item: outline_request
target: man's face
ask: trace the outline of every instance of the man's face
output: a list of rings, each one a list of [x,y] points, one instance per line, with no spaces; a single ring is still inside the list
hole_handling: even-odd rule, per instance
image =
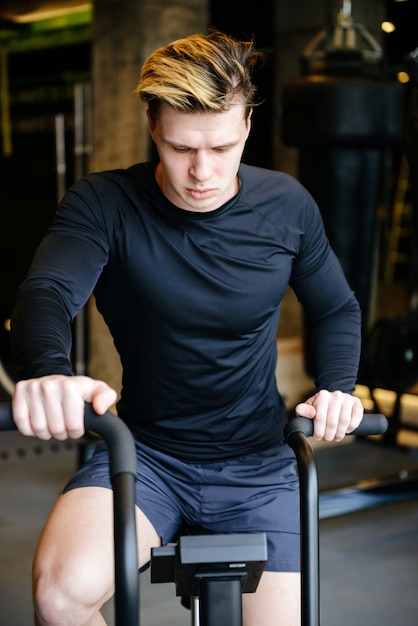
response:
[[[160,160],[156,173],[157,181],[165,196],[176,206],[185,210],[205,212],[217,209],[234,196],[239,188],[237,173],[247,137],[251,127],[250,116],[245,119],[245,109],[242,103],[238,102],[225,111],[218,113],[187,113],[179,112],[166,104],[162,105],[154,123],[148,115],[148,124],[151,135],[156,145]]]

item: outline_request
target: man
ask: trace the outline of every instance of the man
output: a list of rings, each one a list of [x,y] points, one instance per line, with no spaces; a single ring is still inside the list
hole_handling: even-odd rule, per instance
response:
[[[13,402],[16,421],[21,433],[46,438],[80,437],[83,432],[83,403],[90,400],[99,414],[114,404],[116,393],[103,382],[73,375],[69,360],[71,320],[93,291],[120,355],[123,368],[123,387],[117,409],[136,437],[138,454],[137,515],[140,563],[148,561],[151,547],[170,541],[184,520],[216,532],[267,532],[269,560],[256,593],[243,596],[245,626],[299,625],[298,483],[293,455],[283,439],[286,410],[275,385],[276,331],[282,298],[289,283],[315,323],[317,392],[298,407],[298,413],[315,419],[315,438],[338,441],[361,422],[364,409],[352,394],[358,366],[360,339],[359,307],[328,244],[317,207],[307,192],[290,176],[240,164],[250,129],[255,97],[250,71],[259,57],[251,42],[239,42],[219,32],[185,38],[154,52],[144,66],[136,93],[147,103],[148,128],[159,155],[158,163],[137,164],[127,169],[88,175],[69,190],[59,207],[54,224],[40,246],[26,281],[20,286],[13,321],[13,342],[21,381],[17,384]],[[48,519],[34,559],[34,594],[37,625],[103,625],[100,608],[113,592],[111,497],[105,449],[99,445],[94,458],[71,479]]]

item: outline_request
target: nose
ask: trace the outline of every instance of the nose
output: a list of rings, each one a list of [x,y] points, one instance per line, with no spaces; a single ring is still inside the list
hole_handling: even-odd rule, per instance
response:
[[[197,151],[193,154],[189,170],[190,175],[197,181],[202,182],[207,180],[211,177],[212,173],[212,168],[210,158],[208,154],[204,151]]]

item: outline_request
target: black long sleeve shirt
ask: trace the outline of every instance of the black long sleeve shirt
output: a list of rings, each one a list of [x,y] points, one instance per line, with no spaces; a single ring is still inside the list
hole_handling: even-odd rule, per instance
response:
[[[207,213],[186,211],[173,206],[162,193],[154,179],[155,164],[139,164],[127,169],[90,174],[71,187],[61,202],[54,223],[38,249],[26,281],[19,287],[12,323],[12,337],[19,377],[26,378],[55,373],[72,374],[70,359],[71,337],[70,322],[92,293],[114,339],[123,367],[122,393],[117,410],[136,435],[147,444],[187,460],[208,460],[231,457],[282,442],[286,412],[276,381],[276,334],[282,299],[290,284],[310,318],[314,321],[316,388],[352,392],[356,379],[360,347],[360,314],[358,304],[328,243],[318,209],[309,193],[287,174],[241,165],[239,173],[241,184],[239,193],[221,208]]]

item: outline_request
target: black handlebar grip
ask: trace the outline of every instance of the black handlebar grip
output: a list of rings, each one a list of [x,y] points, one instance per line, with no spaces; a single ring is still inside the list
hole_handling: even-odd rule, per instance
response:
[[[85,404],[85,428],[97,434],[104,440],[108,447],[110,454],[110,474],[111,478],[120,473],[130,473],[136,478],[137,474],[136,455],[136,451],[134,441],[131,432],[124,422],[117,416],[113,413],[109,411],[102,415],[97,415],[89,402]]]
[[[0,431],[11,431],[17,429],[13,418],[11,406],[10,402],[0,402]]]
[[[124,422],[117,416],[108,410],[104,415],[97,415],[90,404],[86,402],[84,420],[86,429],[95,433],[101,437],[106,443],[110,453],[110,474],[111,478],[120,473],[128,473],[132,474],[136,477],[137,472],[136,463],[136,453],[135,446],[131,432]],[[17,430],[13,418],[11,404],[6,401],[0,404],[0,431],[13,430]]]
[[[359,426],[348,435],[364,436],[369,435],[380,435],[385,433],[388,428],[388,420],[383,414],[367,414],[366,412]],[[298,416],[289,420],[285,428],[285,436],[287,441],[293,433],[303,433],[306,437],[310,437],[313,435],[314,427],[314,420],[307,418]]]
[[[368,414],[366,413],[363,418],[362,422],[360,424],[350,435],[362,436],[375,435],[381,435],[385,434],[387,430],[389,425],[388,420],[384,415],[380,414]]]

